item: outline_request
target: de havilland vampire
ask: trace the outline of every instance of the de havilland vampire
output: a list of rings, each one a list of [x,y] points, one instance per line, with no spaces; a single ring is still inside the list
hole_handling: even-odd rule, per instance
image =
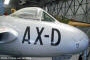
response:
[[[86,34],[80,30],[72,26],[59,22],[53,17],[45,11],[43,9],[36,7],[29,7],[21,9],[10,15],[6,16],[1,16],[0,19],[0,54],[6,55],[17,56],[31,56],[29,57],[36,56],[58,56],[63,55],[74,54],[79,53],[87,49],[88,48],[89,40]]]

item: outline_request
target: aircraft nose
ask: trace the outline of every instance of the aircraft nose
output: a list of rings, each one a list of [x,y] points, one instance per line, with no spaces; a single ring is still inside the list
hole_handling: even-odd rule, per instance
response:
[[[89,40],[86,34],[83,34],[83,38],[82,36],[80,39],[81,40],[75,41],[75,47],[77,52],[79,52],[83,51],[87,49],[89,45]]]
[[[82,51],[88,48],[89,42],[89,40],[85,38],[83,38],[83,39],[77,42],[76,43],[76,49],[80,48],[81,51],[82,49]]]

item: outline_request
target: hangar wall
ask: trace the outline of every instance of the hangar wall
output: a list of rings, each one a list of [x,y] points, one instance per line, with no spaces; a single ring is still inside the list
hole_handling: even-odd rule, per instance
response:
[[[50,3],[46,5],[47,9],[47,13],[48,12],[54,16],[62,16],[66,17],[70,19],[74,19],[78,21],[87,22],[85,23],[90,23],[90,6],[89,8],[90,4],[90,0],[67,0],[69,1],[65,0],[64,1],[54,2]],[[88,27],[77,27],[79,28],[84,31],[84,32],[88,34],[88,35],[90,39],[90,33],[89,35],[90,31],[90,28]]]
[[[0,16],[3,15],[4,11],[4,9],[3,0],[0,0]]]

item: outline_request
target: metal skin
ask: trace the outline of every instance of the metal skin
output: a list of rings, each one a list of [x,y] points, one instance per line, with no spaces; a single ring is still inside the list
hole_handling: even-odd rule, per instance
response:
[[[28,56],[33,57],[38,56],[42,57],[43,55],[44,57],[48,56],[52,57],[53,56],[58,56],[63,55],[74,54],[79,53],[87,49],[88,48],[89,40],[86,34],[80,30],[72,26],[62,23],[59,22],[55,19],[45,11],[43,9],[36,7],[26,7],[28,8],[24,8],[8,16],[1,16],[0,19],[0,54],[6,55],[17,56]],[[28,11],[30,10],[27,9],[35,10],[35,11],[40,13],[36,15],[38,16],[38,17],[34,19],[31,18],[31,19],[24,18],[15,16],[14,14],[15,14],[25,11],[29,10]],[[44,12],[49,15],[52,19],[54,19],[54,22],[42,21],[42,13]],[[22,13],[21,15],[23,15]]]

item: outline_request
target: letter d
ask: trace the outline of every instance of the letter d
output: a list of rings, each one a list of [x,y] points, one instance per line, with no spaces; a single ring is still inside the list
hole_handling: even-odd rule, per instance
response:
[[[51,44],[52,46],[56,46],[60,44],[61,36],[60,31],[58,29],[52,28],[51,39]],[[54,43],[54,37],[55,33],[54,32],[56,31],[58,35],[57,34],[58,38],[58,39],[56,43]],[[56,39],[57,39],[57,38],[56,37]]]

